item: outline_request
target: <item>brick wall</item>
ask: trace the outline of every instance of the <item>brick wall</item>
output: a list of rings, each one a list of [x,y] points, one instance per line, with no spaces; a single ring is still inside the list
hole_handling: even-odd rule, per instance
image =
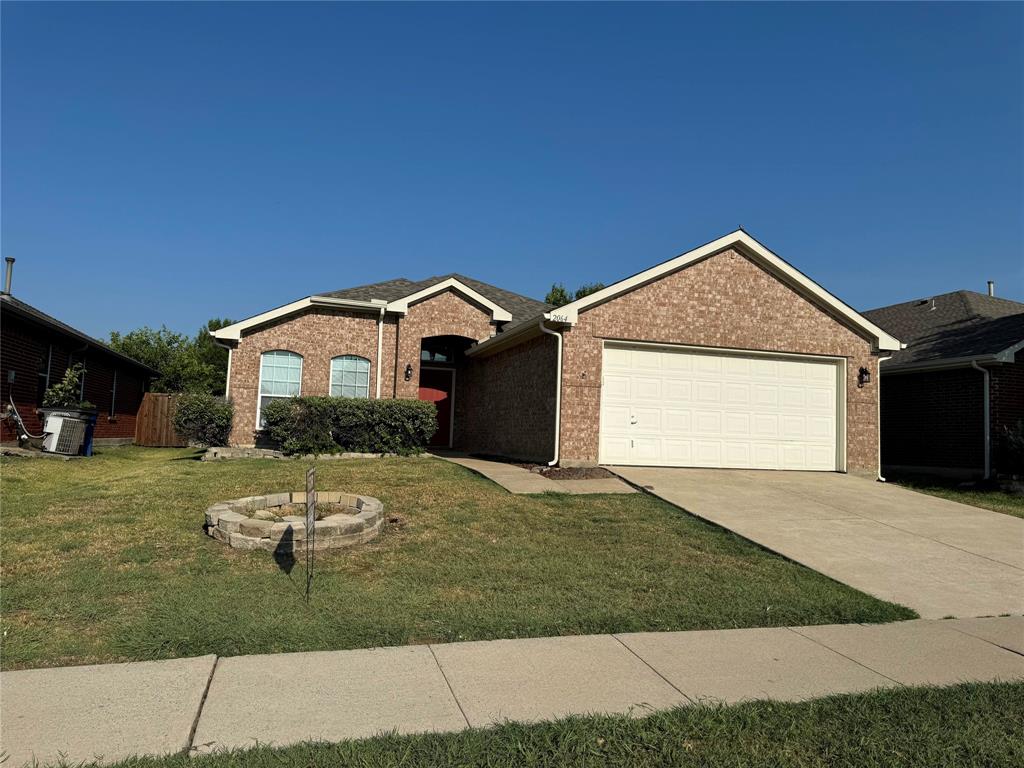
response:
[[[965,469],[981,472],[984,466],[983,375],[970,367],[945,370],[885,375],[881,388],[882,439],[882,462],[884,466],[954,469]]]
[[[60,380],[68,366],[71,356],[84,346],[80,340],[64,336],[44,327],[4,313],[0,336],[0,396],[5,407],[12,394],[19,413],[30,433],[42,434],[42,424],[35,411],[41,404],[46,382],[45,373],[49,359],[49,381],[51,385]],[[148,380],[137,369],[102,351],[91,348],[83,358],[80,352],[74,359],[84,362],[86,368],[84,398],[95,405],[99,411],[94,437],[98,439],[130,439],[134,437],[136,415]],[[0,422],[0,442],[16,442],[18,435],[12,423]],[[117,370],[117,388],[114,413],[111,417],[113,371]],[[13,369],[15,378],[13,384],[9,383],[9,373]]]
[[[877,359],[872,353],[872,343],[837,321],[736,251],[727,250],[580,314],[578,325],[565,332],[561,442],[561,456],[566,462],[593,463],[598,459],[602,342],[606,339],[630,340],[769,351],[839,356],[847,358],[847,462],[850,472],[877,472]],[[862,365],[871,371],[873,382],[861,389],[856,386],[857,371]]]
[[[1005,430],[1015,428],[1018,423],[1024,419],[1024,350],[1017,353],[1015,363],[991,366],[990,399],[991,433],[993,441],[993,467],[995,471],[1010,474],[1024,474],[1024,467],[1019,458],[1015,459],[1005,450]]]
[[[329,395],[331,358],[342,355],[355,355],[368,359],[370,375],[369,392],[372,397],[376,387],[377,319],[375,315],[322,308],[318,308],[300,315],[294,316],[244,335],[232,352],[229,395],[235,406],[231,445],[253,445],[255,441],[257,406],[261,356],[265,351],[284,350],[299,354],[302,358],[301,395]]]
[[[317,308],[246,333],[232,352],[229,392],[236,409],[230,444],[240,446],[253,445],[255,441],[260,361],[263,351],[286,350],[302,355],[303,360],[301,391],[303,395],[329,395],[331,358],[341,355],[357,355],[370,361],[370,397],[376,394],[377,314]],[[387,316],[382,327],[381,397],[417,398],[418,392],[421,341],[425,336],[458,335],[480,340],[489,337],[492,329],[489,312],[449,290],[410,306],[405,317]],[[407,364],[413,367],[412,379],[406,381],[403,372]]]
[[[396,396],[400,398],[417,398],[418,390],[421,342],[423,338],[448,335],[460,336],[480,341],[488,338],[494,330],[489,311],[451,291],[446,291],[410,306],[406,315],[397,320],[397,345],[393,342],[390,349],[396,350],[398,375],[395,380]],[[406,365],[412,365],[413,375],[409,381],[405,381],[404,372]],[[397,364],[392,362],[392,368]]]
[[[530,461],[547,462],[553,457],[556,372],[556,340],[547,334],[482,359],[470,358],[458,373],[456,403],[456,448],[469,452],[499,455]]]

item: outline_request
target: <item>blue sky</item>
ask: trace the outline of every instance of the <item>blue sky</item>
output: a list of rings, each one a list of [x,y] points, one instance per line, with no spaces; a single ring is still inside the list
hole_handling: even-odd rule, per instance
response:
[[[243,317],[315,292],[400,276],[419,278],[454,270],[540,298],[552,282],[614,281],[741,226],[845,301],[862,309],[961,288],[983,291],[990,278],[1001,295],[1024,301],[1024,4],[685,5],[16,4],[2,4],[2,254],[16,256],[14,294],[97,336],[146,324],[192,332],[210,316]]]

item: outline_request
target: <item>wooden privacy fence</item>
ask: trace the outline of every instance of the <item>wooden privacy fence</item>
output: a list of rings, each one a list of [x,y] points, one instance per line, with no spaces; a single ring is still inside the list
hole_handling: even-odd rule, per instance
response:
[[[136,420],[135,444],[148,447],[185,447],[188,443],[175,432],[173,425],[173,418],[176,408],[177,395],[172,394],[145,392]]]

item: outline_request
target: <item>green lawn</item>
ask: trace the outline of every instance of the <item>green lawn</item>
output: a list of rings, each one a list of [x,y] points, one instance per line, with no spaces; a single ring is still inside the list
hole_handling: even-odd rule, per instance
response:
[[[622,717],[584,717],[537,725],[509,725],[454,734],[402,737],[392,736],[335,744],[308,744],[279,749],[265,748],[194,758],[137,759],[118,764],[118,768],[265,768],[368,767],[434,768],[442,766],[581,768],[608,766],[651,768],[658,766],[728,768],[781,766],[831,768],[971,768],[1009,768],[1024,765],[1024,684],[968,684],[947,688],[910,688],[834,697],[796,704],[760,702],[730,707],[688,707],[637,719]]]
[[[66,462],[17,458],[2,461],[2,617],[4,669],[186,656],[330,649],[491,638],[650,630],[668,630],[897,620],[913,617],[913,612],[855,591],[643,494],[595,496],[515,496],[459,467],[435,458],[329,461],[318,465],[319,488],[377,495],[402,523],[390,524],[378,540],[359,548],[318,554],[313,598],[308,607],[302,597],[305,579],[301,563],[287,576],[268,553],[233,551],[201,533],[203,510],[214,501],[303,487],[305,462],[265,460],[198,462],[193,451],[126,448],[105,450],[91,459]]]
[[[1024,518],[1024,495],[1008,493],[997,488],[959,488],[959,483],[935,478],[909,477],[892,478],[893,482],[913,490],[958,502],[1018,517]]]

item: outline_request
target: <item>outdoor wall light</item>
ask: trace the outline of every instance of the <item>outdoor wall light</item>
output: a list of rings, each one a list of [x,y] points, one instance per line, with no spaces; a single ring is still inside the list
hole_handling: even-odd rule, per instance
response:
[[[871,379],[871,374],[869,370],[865,367],[861,367],[858,372],[857,383],[858,381],[858,388],[862,387],[866,384],[870,383]]]
[[[412,377],[413,369],[411,364],[407,364],[404,371],[404,375],[405,381],[410,381]]]

